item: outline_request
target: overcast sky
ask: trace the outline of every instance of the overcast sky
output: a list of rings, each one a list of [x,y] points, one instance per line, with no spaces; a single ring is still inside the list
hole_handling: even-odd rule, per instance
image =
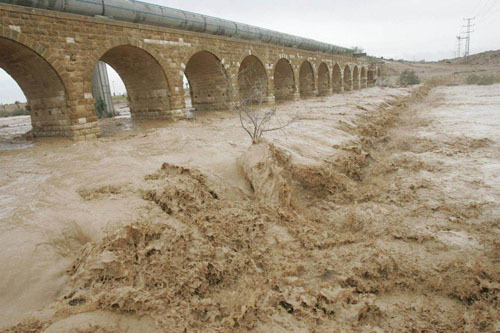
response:
[[[237,21],[347,47],[358,46],[363,48],[368,54],[380,57],[413,60],[435,60],[454,57],[457,50],[457,36],[466,29],[460,28],[465,24],[464,17],[476,17],[474,31],[471,38],[471,54],[500,48],[500,0],[329,0],[273,0],[255,0],[251,1],[219,0],[202,1],[188,0],[152,0],[147,2],[178,8]],[[22,93],[12,79],[0,69],[0,103],[10,103],[16,100],[24,100]],[[116,73],[110,72],[110,78],[117,92],[122,92],[124,88]]]

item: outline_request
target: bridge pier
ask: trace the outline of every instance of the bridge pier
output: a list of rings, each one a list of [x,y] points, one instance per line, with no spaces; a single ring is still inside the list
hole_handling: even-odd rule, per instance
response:
[[[71,109],[69,117],[70,122],[69,131],[64,135],[75,140],[95,139],[100,132],[98,123],[98,119],[94,109],[95,107],[95,101],[92,97],[86,99],[82,99],[69,101],[68,103]],[[53,137],[58,135],[49,135]]]
[[[29,102],[30,114],[32,121],[33,130],[32,131],[33,135],[37,137],[58,136],[69,136],[71,133],[70,109],[67,104],[64,94],[62,96],[56,97],[31,98]]]
[[[275,94],[268,94],[265,99],[265,103],[269,105],[274,105],[276,103],[276,99],[274,95]]]
[[[174,90],[175,92],[171,95],[169,99],[170,107],[171,110],[178,110],[183,109],[186,107],[185,102],[185,97],[184,92],[181,85],[178,89],[174,89]],[[179,91],[175,91],[175,90],[177,90]]]

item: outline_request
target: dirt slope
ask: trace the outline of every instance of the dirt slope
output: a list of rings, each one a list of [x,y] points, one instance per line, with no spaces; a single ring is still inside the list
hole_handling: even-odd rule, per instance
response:
[[[469,56],[467,60],[463,57],[440,61],[443,62],[457,64],[483,65],[490,66],[500,66],[500,50],[495,50],[493,51],[489,51],[476,54]]]

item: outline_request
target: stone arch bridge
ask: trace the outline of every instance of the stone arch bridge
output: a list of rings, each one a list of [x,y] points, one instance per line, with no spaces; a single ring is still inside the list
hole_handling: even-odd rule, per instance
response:
[[[139,119],[170,119],[183,118],[186,114],[183,78],[185,74],[190,84],[192,103],[198,109],[221,109],[247,94],[246,86],[258,87],[268,103],[325,95],[364,88],[374,83],[378,69],[351,57],[328,54],[239,39],[102,18],[85,16],[0,3],[0,67],[12,76],[22,89],[29,103],[34,135],[70,137],[77,140],[93,138],[100,132],[92,94],[92,78],[97,62],[101,60],[113,67],[121,77],[127,89],[132,117]]]

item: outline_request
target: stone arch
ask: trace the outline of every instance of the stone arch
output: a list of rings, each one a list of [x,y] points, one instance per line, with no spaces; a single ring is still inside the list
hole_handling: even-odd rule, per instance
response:
[[[170,88],[166,73],[157,58],[148,51],[143,48],[141,43],[133,42],[130,41],[125,44],[112,44],[113,46],[105,49],[104,53],[102,48],[96,52],[101,56],[93,61],[96,61],[88,66],[93,69],[98,61],[103,61],[113,68],[120,76],[127,90],[129,105],[132,117],[136,119],[167,119],[171,118],[171,112],[170,99],[171,95]]]
[[[360,88],[360,82],[359,69],[357,65],[355,65],[353,69],[353,89],[355,90],[359,90]]]
[[[72,136],[71,125],[71,110],[68,104],[68,93],[65,85],[57,70],[38,52],[24,44],[10,38],[0,37],[0,67],[6,71],[18,84],[23,92],[28,102],[33,129],[34,136]],[[42,51],[43,47],[40,44],[37,49]]]
[[[264,102],[268,94],[268,80],[265,68],[260,59],[253,55],[248,55],[241,63],[238,74],[238,90],[240,99],[250,102]]]
[[[67,88],[71,83],[69,74],[67,73],[64,65],[59,59],[60,57],[54,52],[50,48],[46,47],[25,34],[17,31],[0,26],[0,37],[14,41],[28,48],[45,60],[55,71],[59,76],[64,85],[67,92],[68,96],[73,97],[77,97],[71,95],[71,91]]]
[[[276,101],[287,100],[291,100],[294,98],[296,90],[295,77],[292,65],[287,59],[283,58],[278,60],[275,66],[274,77],[274,92]]]
[[[344,68],[343,79],[344,77],[344,90],[345,90],[349,91],[353,89],[352,82],[352,74],[351,69],[349,65],[346,65]]]
[[[335,64],[332,71],[332,82],[333,92],[337,93],[341,93],[343,84],[342,79],[342,75],[340,66],[336,63]]]
[[[219,58],[209,51],[199,51],[190,58],[186,65],[185,74],[190,86],[190,93],[193,106],[198,110],[223,109],[227,107],[227,103],[230,99],[229,92],[229,80],[227,74],[223,65]]]
[[[361,88],[366,88],[367,86],[367,72],[365,66],[361,67],[360,80],[360,84]]]
[[[300,67],[299,78],[299,89],[301,97],[310,97],[315,95],[314,71],[310,62],[306,60],[302,63]]]
[[[203,44],[205,45],[200,45],[194,46],[188,49],[186,53],[183,53],[183,58],[182,63],[185,67],[191,59],[197,54],[202,52],[206,52],[210,53],[217,58],[219,62],[223,65],[226,70],[227,68],[226,59],[220,56],[220,49],[213,45],[209,45]],[[241,59],[241,60],[244,59],[244,55]],[[231,60],[236,61],[234,57],[233,59]]]
[[[242,54],[239,55],[238,59],[238,63],[240,66],[242,62],[249,56],[253,56],[255,57],[261,62],[265,69],[267,69],[265,65],[266,62],[264,61],[266,58],[265,54],[264,54],[253,49],[250,49],[248,50]]]
[[[330,81],[330,72],[328,66],[323,62],[319,65],[318,74],[318,87],[319,93],[322,97],[323,96],[331,94],[332,91]]]
[[[169,83],[175,82],[174,77],[171,77],[168,71],[169,65],[165,60],[161,52],[140,40],[132,38],[115,38],[107,40],[96,48],[89,56],[85,66],[84,81],[84,89],[86,93],[91,92],[91,82],[96,63],[110,50],[116,47],[123,46],[132,46],[142,50],[150,55],[162,68],[162,72],[164,72]],[[174,91],[174,87],[170,87],[172,95]]]

